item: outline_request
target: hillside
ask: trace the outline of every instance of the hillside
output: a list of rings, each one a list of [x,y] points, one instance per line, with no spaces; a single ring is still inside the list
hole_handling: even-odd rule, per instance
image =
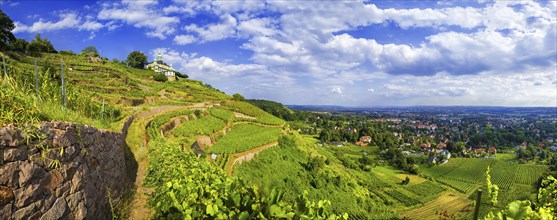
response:
[[[12,122],[46,120],[59,120],[74,121],[94,124],[101,127],[117,130],[125,118],[146,108],[164,105],[177,106],[203,102],[220,101],[230,99],[228,95],[213,89],[209,86],[198,81],[190,80],[180,80],[169,82],[158,82],[151,79],[154,75],[153,71],[132,68],[126,68],[124,64],[100,59],[96,60],[86,56],[44,53],[40,58],[27,57],[16,53],[3,53],[6,57],[7,76],[3,76],[3,81],[8,87],[2,94],[2,106],[12,106],[11,108],[3,109],[4,113],[0,119],[0,123],[4,124]],[[62,95],[62,85],[61,71],[62,65],[64,69],[67,112],[61,113]],[[35,81],[35,68],[37,68],[38,77]],[[36,60],[37,67],[33,66]]]
[[[118,218],[142,219],[147,218],[173,218],[184,216],[207,218],[296,218],[302,216],[345,218],[429,218],[443,212],[451,218],[470,217],[473,208],[472,201],[476,189],[485,188],[485,170],[491,165],[493,182],[503,189],[521,193],[503,194],[500,198],[503,205],[517,199],[527,199],[536,193],[535,184],[547,171],[546,166],[520,165],[503,160],[458,158],[440,166],[421,166],[421,175],[415,175],[387,163],[379,146],[360,147],[349,143],[335,144],[319,143],[317,134],[321,129],[312,128],[321,120],[319,113],[293,111],[276,102],[261,100],[240,101],[198,81],[186,79],[163,82],[156,81],[154,71],[126,67],[123,63],[94,59],[79,55],[43,54],[39,58],[4,52],[7,74],[3,76],[1,124],[35,124],[42,121],[66,121],[89,125],[123,133],[126,139],[125,162],[134,186],[115,198],[111,214]],[[485,195],[482,204],[494,210],[502,210],[504,206],[491,206]],[[341,118],[331,117],[337,126],[344,125]],[[490,210],[483,208],[481,215],[486,215]],[[511,170],[519,170],[513,176]],[[63,87],[66,95],[64,104]]]
[[[302,195],[294,205],[285,203],[282,199],[283,192],[259,190],[256,186],[247,185],[240,179],[228,176],[223,170],[232,170],[236,164],[251,159],[256,154],[270,147],[278,145],[279,136],[288,132],[285,122],[246,102],[231,100],[231,97],[199,81],[186,79],[164,82],[154,80],[154,71],[130,68],[121,63],[77,55],[43,54],[39,57],[31,57],[16,53],[4,52],[7,73],[2,75],[3,88],[1,94],[2,113],[0,120],[2,126],[12,123],[20,126],[47,121],[69,121],[124,133],[131,154],[125,156],[126,164],[137,173],[127,174],[135,178],[135,186],[115,200],[112,215],[120,218],[143,219],[149,216],[157,218],[184,215],[214,217],[226,215],[235,218],[262,216],[332,216],[327,205],[317,205]]]

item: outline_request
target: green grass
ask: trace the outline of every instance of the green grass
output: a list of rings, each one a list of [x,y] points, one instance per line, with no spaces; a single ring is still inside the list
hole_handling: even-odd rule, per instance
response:
[[[441,193],[445,191],[443,187],[436,183],[429,181],[427,181],[422,183],[418,184],[404,186],[405,189],[413,193],[419,197],[421,202],[424,203],[432,200],[436,198]]]
[[[210,107],[209,112],[211,115],[224,121],[229,121],[233,116],[233,112],[230,111],[225,109],[219,108],[211,108]]]
[[[485,172],[488,166],[491,166],[491,177],[494,184],[498,185],[501,190],[507,190],[512,188],[516,184],[528,185],[532,187],[547,170],[547,166],[524,164],[518,164],[509,162],[505,159],[501,159],[465,158],[453,158],[448,163],[428,168],[421,168],[422,172],[426,175],[433,177],[438,181],[447,185],[462,193],[470,193],[475,189],[481,187],[485,184]]]
[[[437,178],[438,177],[448,173],[454,170],[460,166],[468,160],[465,158],[452,158],[454,159],[450,159],[447,163],[439,165],[433,165],[433,166],[429,168],[425,167],[421,167],[421,171],[426,175]]]
[[[221,129],[226,125],[224,121],[218,118],[209,115],[207,116],[203,116],[200,118],[187,121],[177,126],[172,130],[172,134],[176,137],[191,137],[197,135],[209,135]]]
[[[229,96],[197,81],[191,80],[182,80],[164,83],[153,81],[154,71],[128,68],[124,64],[105,61],[96,63],[88,61],[88,57],[76,55],[44,54],[39,58],[25,56],[20,54],[7,52],[1,54],[6,56],[7,77],[0,75],[0,84],[5,85],[5,81],[9,80],[9,87],[2,88],[2,102],[2,116],[0,116],[0,125],[11,123],[34,123],[40,121],[58,120],[78,122],[102,128],[117,130],[121,129],[121,124],[124,119],[136,112],[130,104],[133,100],[143,106],[178,105],[186,105],[190,103],[211,101],[218,102],[229,99]],[[61,59],[64,64],[65,79],[67,98],[66,108],[62,111],[59,110],[62,102],[61,91],[61,76],[60,63]],[[38,82],[39,86],[35,88],[34,62],[36,59],[38,67]],[[105,112],[102,117],[102,105],[103,99]],[[38,89],[39,99],[33,96]]]
[[[275,187],[285,191],[284,200],[293,204],[297,195],[307,190],[311,199],[319,199],[321,198],[330,200],[332,204],[333,212],[338,213],[348,213],[351,219],[390,219],[398,216],[392,208],[386,205],[370,191],[366,188],[360,185],[360,181],[367,182],[371,185],[379,184],[386,185],[378,179],[373,177],[372,173],[361,173],[361,176],[355,176],[349,173],[343,172],[336,172],[333,164],[326,165],[322,170],[314,172],[308,170],[305,166],[312,154],[307,151],[312,149],[314,144],[300,138],[295,138],[296,142],[295,146],[286,146],[282,145],[264,150],[251,160],[243,163],[234,167],[234,175],[244,179],[249,182],[255,184],[264,191],[270,188]]]
[[[253,124],[239,124],[232,127],[231,131],[227,133],[224,137],[220,138],[214,146],[209,149],[209,152],[214,153],[233,153],[245,151],[262,145],[277,141],[281,131],[281,128],[269,127],[265,127]]]
[[[410,207],[415,205],[422,204],[421,203],[420,199],[416,196],[408,192],[401,189],[388,189],[384,191],[385,193],[386,194],[390,196],[397,201],[407,207]]]
[[[452,158],[448,163],[432,167],[432,168],[422,170],[424,174],[432,176],[438,181],[449,186],[462,193],[468,193],[479,187],[482,182],[485,178],[485,172],[488,166],[492,164],[493,159],[474,158]]]
[[[249,103],[240,101],[232,101],[228,102],[223,102],[224,106],[229,108],[234,111],[253,117],[257,119],[240,118],[239,116],[236,120],[243,121],[252,121],[257,122],[262,124],[273,125],[281,125],[285,123],[282,119],[276,117],[264,111]]]

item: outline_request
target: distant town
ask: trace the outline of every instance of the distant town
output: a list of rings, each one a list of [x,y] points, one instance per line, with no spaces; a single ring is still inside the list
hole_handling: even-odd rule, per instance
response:
[[[313,120],[313,126],[301,131],[308,134],[318,133],[323,141],[330,141],[335,144],[350,142],[360,146],[366,146],[373,144],[384,148],[389,147],[395,147],[402,150],[403,155],[430,155],[429,163],[445,163],[453,156],[483,158],[494,158],[498,152],[515,153],[519,159],[526,161],[538,157],[542,159],[546,158],[549,152],[557,152],[557,127],[557,108],[516,108],[494,107],[422,107],[356,108],[328,106],[288,106],[294,109],[300,109],[313,112],[317,117],[309,120]],[[332,124],[324,121],[335,121]]]

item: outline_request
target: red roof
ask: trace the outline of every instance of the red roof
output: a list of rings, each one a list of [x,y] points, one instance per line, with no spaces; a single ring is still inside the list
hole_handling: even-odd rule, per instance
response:
[[[364,136],[360,137],[360,142],[371,142],[372,139],[371,136]]]
[[[368,146],[368,144],[363,142],[358,141],[357,143],[356,141],[356,145],[363,147]]]
[[[496,153],[497,151],[497,149],[496,148],[492,146],[493,147],[489,147],[488,150],[489,153]]]

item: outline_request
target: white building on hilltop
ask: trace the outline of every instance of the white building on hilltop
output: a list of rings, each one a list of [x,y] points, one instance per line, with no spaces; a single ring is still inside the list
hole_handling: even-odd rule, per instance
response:
[[[170,65],[169,65],[165,63],[162,59],[162,54],[159,53],[153,62],[150,63],[145,66],[147,67],[145,68],[154,70],[156,73],[160,73],[163,74],[168,77],[169,76],[174,77],[176,72],[170,63]]]

